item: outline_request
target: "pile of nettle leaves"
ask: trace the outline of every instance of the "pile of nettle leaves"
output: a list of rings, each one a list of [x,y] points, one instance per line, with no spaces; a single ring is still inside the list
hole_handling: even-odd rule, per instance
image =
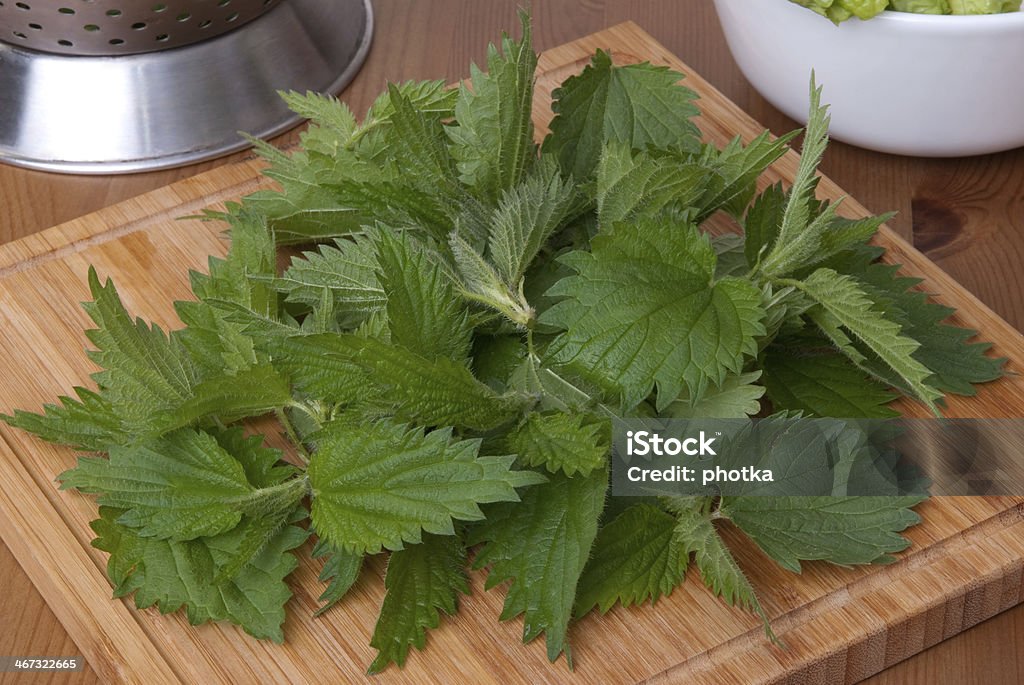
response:
[[[915,522],[918,497],[708,498],[629,500],[608,497],[611,417],[738,417],[784,410],[809,416],[889,417],[896,390],[935,408],[945,392],[972,393],[972,384],[999,377],[1001,366],[968,331],[942,324],[951,311],[930,302],[866,243],[886,217],[849,220],[815,197],[815,169],[825,148],[828,119],[814,88],[800,171],[791,189],[776,184],[755,197],[755,180],[786,148],[793,135],[715,147],[700,143],[693,92],[677,84],[682,75],[649,64],[616,66],[605,52],[556,92],[551,132],[538,151],[531,116],[536,59],[525,19],[523,40],[490,49],[487,74],[475,69],[470,83],[452,91],[439,82],[391,85],[359,125],[345,105],[321,95],[287,95],[291,107],[314,121],[292,156],[260,145],[282,190],[255,194],[219,216],[231,225],[232,246],[226,260],[211,259],[209,275],[191,274],[196,301],[176,303],[185,328],[167,333],[128,316],[113,285],[90,274],[96,392],[86,389],[37,415],[19,412],[6,420],[45,439],[95,453],[61,476],[64,486],[100,496],[95,546],[107,552],[115,594],[167,612],[186,607],[190,621],[230,620],[257,637],[280,641],[296,549],[314,534],[313,556],[323,560],[324,609],[344,598],[367,556],[390,552],[371,672],[400,664],[468,589],[466,567],[489,568],[488,587],[508,582],[502,620],[524,615],[524,642],[545,633],[549,658],[568,652],[568,624],[592,610],[656,600],[679,585],[692,561],[711,591],[764,617],[754,592],[719,535],[718,526],[735,525],[782,566],[799,572],[801,559],[853,564],[879,562],[908,543],[898,533]],[[232,423],[275,413],[295,446],[292,462]],[[746,234],[710,238],[699,226],[716,211],[734,216]],[[275,265],[279,246],[318,243],[279,274]]]

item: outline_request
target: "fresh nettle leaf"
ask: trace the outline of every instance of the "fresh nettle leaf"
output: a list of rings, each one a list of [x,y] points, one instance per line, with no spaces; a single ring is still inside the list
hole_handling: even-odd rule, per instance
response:
[[[406,184],[417,189],[434,204],[436,210],[452,218],[458,214],[458,204],[464,199],[465,191],[458,181],[455,163],[447,146],[446,129],[441,119],[417,109],[409,98],[393,83],[388,89],[393,110],[388,138],[394,157],[392,163],[399,169]]]
[[[62,408],[51,407],[43,417],[32,420],[19,413],[13,420],[36,433],[96,451],[140,437],[151,437],[181,427],[200,423],[213,416],[223,423],[266,413],[291,401],[288,384],[269,366],[259,365],[252,343],[239,328],[203,302],[178,303],[178,309],[193,326],[167,335],[160,328],[129,317],[111,280],[102,285],[94,270],[90,270],[90,285],[94,300],[83,305],[98,327],[86,333],[96,349],[88,354],[102,369],[93,375],[101,392],[79,391],[80,401],[65,398]],[[275,296],[247,283],[247,268],[258,269],[265,258],[264,247],[250,244],[255,232],[238,223],[239,242],[227,261],[211,262],[211,277],[193,276],[193,281],[202,296],[216,295],[266,311],[276,310]],[[86,422],[85,410],[94,417]]]
[[[615,142],[626,144],[633,150],[643,151],[649,147],[692,152],[698,150],[700,133],[691,119],[700,113],[693,103],[697,94],[677,84],[684,75],[647,63],[615,67],[610,54],[600,50],[580,75],[568,78],[554,93],[552,108],[556,115],[551,124],[551,135],[544,141],[542,152],[557,157],[564,173],[585,182],[594,176],[606,143]]]
[[[208,379],[221,375],[233,375],[247,370],[258,364],[260,360],[252,337],[246,333],[244,324],[232,321],[227,308],[235,308],[276,323],[277,314],[258,314],[246,306],[229,300],[181,301],[175,303],[175,309],[185,328],[175,331],[173,335],[185,349],[194,365],[198,376]]]
[[[954,313],[953,309],[929,300],[927,294],[916,289],[922,280],[899,275],[900,266],[873,262],[857,272],[865,290],[877,304],[884,306],[889,315],[900,324],[905,334],[921,344],[914,356],[934,373],[928,382],[938,390],[969,396],[975,394],[974,385],[994,380],[1002,376],[1005,360],[988,355],[991,343],[971,342],[977,335],[976,331],[955,326],[946,322]]]
[[[311,553],[314,559],[325,558],[324,564],[318,577],[320,581],[329,584],[319,598],[323,604],[314,615],[320,616],[345,596],[358,579],[365,555],[334,547],[323,540],[318,540]]]
[[[666,415],[675,418],[744,418],[758,414],[761,410],[760,400],[765,393],[765,386],[757,384],[761,377],[760,371],[728,376],[721,386],[708,391],[700,400],[693,401],[686,397],[682,397],[671,404],[665,410]]]
[[[787,194],[780,182],[770,186],[757,196],[746,212],[743,222],[745,257],[750,268],[756,268],[764,255],[774,247],[781,227],[786,205]]]
[[[134,529],[142,536],[186,540],[225,533],[236,527],[244,514],[256,516],[292,510],[306,493],[303,480],[295,479],[270,487],[256,487],[248,481],[242,462],[224,449],[212,435],[183,428],[148,444],[112,448],[109,458],[81,458],[75,468],[60,475],[62,486],[100,495],[99,504],[125,510],[117,522]]]
[[[693,203],[699,210],[696,215],[699,222],[720,209],[736,217],[741,215],[755,193],[757,180],[766,169],[787,151],[787,145],[800,131],[795,131],[777,138],[766,131],[755,138],[747,145],[743,145],[738,137],[732,140],[722,150],[706,145],[698,159],[698,164],[712,172],[701,197]]]
[[[83,306],[98,328],[86,332],[96,349],[88,355],[102,370],[93,375],[104,396],[122,417],[126,424],[135,428],[147,426],[161,410],[179,406],[189,399],[200,380],[187,352],[176,338],[167,336],[158,326],[150,326],[141,320],[133,320],[125,309],[112,281],[102,284],[95,270],[90,268],[89,283],[93,301]]]
[[[536,160],[532,118],[533,88],[537,59],[532,47],[531,25],[527,14],[521,14],[523,36],[519,42],[503,35],[501,54],[493,44],[488,47],[486,74],[472,64],[470,83],[461,85],[455,107],[456,124],[445,129],[452,141],[451,153],[457,163],[461,180],[483,198],[496,202],[502,192],[515,187]]]
[[[84,388],[75,387],[75,392],[79,399],[60,397],[60,404],[45,404],[41,415],[17,409],[12,416],[0,415],[0,419],[12,426],[29,432],[46,441],[66,445],[89,452],[106,452],[113,446],[127,443],[131,438],[131,434],[125,427],[122,420],[110,403],[99,394]]]
[[[685,506],[672,508],[677,521],[673,536],[687,559],[691,553],[704,583],[715,595],[719,596],[729,605],[738,606],[753,612],[763,620],[767,634],[774,640],[774,636],[768,624],[768,618],[747,578],[718,533],[709,515],[697,508]]]
[[[603,614],[607,612],[618,602],[627,607],[650,600],[654,604],[662,595],[667,595],[682,582],[690,561],[688,552],[676,532],[677,524],[676,518],[657,507],[647,504],[638,504],[627,509],[601,529],[594,544],[593,553],[580,580],[576,598],[576,616],[583,616],[597,606]]]
[[[223,423],[229,423],[245,418],[267,414],[291,404],[292,400],[291,388],[287,379],[280,374],[269,364],[263,364],[237,373],[218,376],[205,380],[194,387],[192,397],[173,409],[152,420],[150,430],[140,432],[144,437],[155,436],[175,429],[197,424],[204,418],[215,416]]]
[[[275,363],[288,372],[294,382],[308,393],[331,402],[365,407],[374,406],[382,413],[427,426],[455,426],[484,431],[496,428],[515,419],[529,403],[529,398],[517,393],[499,394],[476,379],[465,365],[443,357],[430,360],[405,348],[353,334],[324,334],[291,338],[275,344]]]
[[[810,92],[810,112],[804,136],[801,157],[796,177],[786,199],[786,205],[772,249],[761,262],[761,270],[768,275],[782,275],[798,268],[815,255],[820,243],[820,236],[826,224],[834,217],[835,204],[814,216],[814,210],[818,208],[814,194],[817,187],[816,173],[828,142],[828,131],[830,120],[826,106],[821,106],[821,88],[816,86],[812,77]]]
[[[482,305],[499,313],[521,328],[528,328],[535,319],[535,312],[526,300],[521,290],[515,291],[504,281],[496,268],[491,264],[475,249],[455,232],[449,235],[449,248],[453,257],[457,274],[454,279],[461,285],[460,291],[465,298]]]
[[[457,295],[446,272],[430,255],[423,244],[416,239],[404,234],[399,238],[382,232],[378,239],[377,261],[380,266],[378,277],[387,298],[386,310],[391,341],[429,359],[446,358],[461,362],[467,358],[471,340],[472,329],[468,311],[462,298]]]
[[[577,188],[569,181],[563,179],[554,164],[544,163],[520,185],[504,192],[492,219],[488,240],[488,256],[502,280],[514,292],[521,289],[523,277],[546,243],[566,222],[577,208]]]
[[[611,142],[605,147],[597,170],[596,193],[598,221],[602,227],[638,216],[655,216],[667,210],[680,214],[692,209],[706,191],[711,174],[707,166],[681,161],[674,157],[653,158],[645,153],[634,153],[626,143]]]
[[[469,543],[488,542],[474,560],[474,568],[490,567],[486,588],[511,580],[501,616],[503,621],[524,614],[523,642],[529,642],[545,632],[548,659],[554,662],[564,650],[571,665],[567,634],[579,581],[597,533],[598,519],[603,508],[608,479],[603,469],[586,476],[569,477],[559,474],[552,475],[549,482],[526,490],[521,503],[499,505],[489,509],[486,520],[471,535]]]
[[[92,545],[110,554],[107,571],[114,588],[114,598],[135,593],[135,605],[141,609],[155,605],[163,613],[169,613],[185,606],[189,620],[194,626],[212,620],[227,620],[240,626],[255,637],[283,643],[284,606],[293,593],[283,579],[299,564],[292,551],[305,541],[308,532],[295,525],[286,525],[230,578],[216,583],[224,563],[234,558],[247,535],[246,523],[227,533],[183,542],[140,536],[138,532],[118,522],[124,512],[115,508],[101,507],[100,518],[90,524],[97,536]]]
[[[709,240],[692,226],[664,220],[645,220],[619,225],[595,238],[590,252],[577,251],[560,258],[577,272],[554,286],[549,294],[566,298],[544,313],[540,322],[566,329],[548,350],[552,362],[569,366],[597,383],[617,388],[627,410],[643,401],[657,384],[657,407],[666,408],[685,388],[693,400],[699,400],[709,387],[721,385],[729,373],[739,373],[747,357],[756,354],[756,337],[764,333],[760,291],[748,281],[732,277],[714,281],[716,258]]]
[[[886,406],[894,399],[894,394],[845,357],[831,348],[824,339],[782,339],[765,351],[762,362],[764,369],[764,384],[775,410],[796,410],[812,416],[860,418],[893,418],[899,414]]]
[[[392,663],[402,667],[406,660],[410,646],[422,650],[426,642],[426,630],[438,627],[441,612],[450,615],[456,614],[459,595],[470,592],[465,570],[467,553],[459,536],[425,535],[422,542],[392,553],[389,560],[385,580],[386,594],[371,642],[379,652],[369,669],[370,674],[379,673]]]
[[[446,120],[452,116],[456,93],[439,81],[397,83],[373,104],[361,125],[353,127],[351,111],[334,98],[312,95],[284,94],[285,100],[299,114],[313,119],[313,125],[302,136],[300,149],[289,156],[260,141],[253,141],[257,151],[272,164],[265,174],[282,185],[280,191],[260,191],[246,198],[245,204],[267,217],[281,243],[302,243],[358,233],[362,225],[380,220],[393,225],[404,225],[416,219],[443,224],[443,214],[429,196],[408,185],[394,166],[385,164],[391,153],[389,135],[396,109],[392,100],[392,92],[397,92],[417,110],[434,121]]]
[[[731,520],[782,567],[799,573],[801,560],[825,560],[842,565],[880,563],[891,559],[888,555],[905,549],[910,543],[898,533],[919,522],[920,517],[910,509],[922,501],[922,496],[888,497],[743,497],[723,498],[720,513]]]
[[[291,91],[279,93],[292,111],[310,120],[310,125],[300,136],[301,150],[334,157],[347,150],[356,150],[371,135],[387,128],[395,111],[390,90],[381,94],[369,109],[360,125],[345,103],[332,96],[310,92],[301,94]],[[440,119],[446,119],[452,116],[456,95],[443,81],[431,81],[415,82],[410,81],[393,86],[420,111]]]
[[[518,460],[527,466],[542,467],[553,473],[561,471],[570,476],[577,474],[588,475],[595,469],[604,468],[609,450],[607,423],[594,420],[582,415],[560,413],[549,414],[531,414],[522,425],[510,433],[507,442],[510,451],[518,455]]]
[[[316,307],[321,305],[325,292],[330,294],[334,315],[344,328],[354,328],[371,314],[384,308],[388,299],[378,279],[378,267],[375,243],[367,236],[357,235],[349,239],[339,240],[333,245],[321,245],[317,251],[305,251],[301,258],[295,258],[280,278],[273,279],[271,283],[290,302]]]
[[[204,275],[194,271],[190,273],[192,289],[197,298],[202,301],[213,300],[230,301],[265,315],[272,316],[277,312],[278,303],[275,292],[257,279],[276,274],[276,247],[273,233],[267,224],[266,218],[247,209],[236,206],[224,216],[230,225],[231,247],[226,259],[209,258],[209,275]]]
[[[354,553],[376,553],[383,549],[400,550],[408,543],[420,544],[423,533],[454,535],[454,520],[471,521],[483,519],[479,504],[519,500],[515,489],[545,481],[543,477],[530,471],[510,471],[514,457],[478,457],[479,440],[454,440],[450,430],[438,430],[428,433],[399,424],[381,421],[373,424],[353,425],[345,422],[330,424],[312,439],[318,445],[307,470],[313,494],[312,519],[318,534],[331,545]]]
[[[733,233],[726,233],[712,236],[712,245],[717,258],[715,273],[716,278],[722,278],[730,276],[745,277],[749,272],[746,266],[744,250],[744,239],[742,235]]]
[[[853,351],[850,339],[845,337],[844,331],[848,331],[882,360],[885,365],[913,392],[915,397],[934,409],[942,394],[927,383],[933,373],[913,356],[921,344],[903,334],[899,325],[887,319],[868,297],[854,279],[822,267],[803,281],[792,284],[821,306],[819,317],[815,319],[824,332],[832,338],[839,348],[856,362],[862,362],[865,358],[858,352]]]

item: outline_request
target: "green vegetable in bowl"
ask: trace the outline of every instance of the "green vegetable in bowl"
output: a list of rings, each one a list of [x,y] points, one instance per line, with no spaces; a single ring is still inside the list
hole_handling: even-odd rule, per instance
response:
[[[949,0],[891,0],[891,9],[895,11],[924,14],[950,14],[952,11]]]
[[[869,19],[886,10],[921,14],[956,15],[993,14],[1020,11],[1022,0],[790,0],[828,18],[837,24],[854,17],[864,20]]]
[[[889,5],[889,0],[791,0],[829,18],[836,24],[855,16],[861,19],[868,19],[887,9]]]

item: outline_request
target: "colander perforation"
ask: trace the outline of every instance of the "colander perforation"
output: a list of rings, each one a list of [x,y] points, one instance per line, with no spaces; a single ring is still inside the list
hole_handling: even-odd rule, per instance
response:
[[[136,54],[184,46],[228,32],[267,12],[281,0],[184,0],[161,2],[125,0],[0,0],[0,40],[23,48],[68,55],[115,55]]]

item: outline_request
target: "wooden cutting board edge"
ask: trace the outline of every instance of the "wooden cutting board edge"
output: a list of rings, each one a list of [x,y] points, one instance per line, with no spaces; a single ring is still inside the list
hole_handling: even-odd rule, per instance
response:
[[[913,623],[921,619],[920,601],[879,623],[879,631],[858,642],[850,641],[810,652],[783,675],[772,668],[760,672],[762,682],[779,682],[800,676],[801,682],[829,682],[837,673],[865,677],[1024,600],[1021,541],[1024,537],[1024,505],[1010,503],[1003,512],[953,538],[920,552],[919,565],[935,567],[941,576],[941,566],[975,549],[974,583],[934,597],[919,597],[926,611],[944,611],[943,631],[913,636]],[[72,596],[76,602],[55,604],[54,612],[83,649],[102,679],[176,681],[175,670],[153,642],[142,645],[127,639],[115,644],[99,639],[91,626],[99,616],[106,626],[121,622],[130,630],[145,623],[122,602],[109,601],[109,586],[81,582],[81,577],[48,577],[37,560],[45,555],[59,560],[85,555],[80,543],[44,494],[52,489],[35,482],[0,429],[0,448],[14,456],[14,465],[4,477],[42,494],[39,511],[25,512],[0,492],[3,537],[45,596]],[[257,159],[215,169],[0,247],[0,278],[182,216],[196,213],[212,204],[234,199],[270,184],[258,174],[265,165]],[[930,262],[927,258],[886,227],[883,239],[895,258],[916,273],[928,275],[924,285],[929,291],[941,293],[943,302],[970,312],[972,324],[1001,341],[1000,352],[1018,360],[1024,359],[1024,337]],[[549,51],[541,57],[540,67],[565,67],[567,54],[580,63],[579,54],[622,42],[625,34],[645,46],[644,57],[686,72],[691,83],[705,83],[633,23],[629,22]],[[654,677],[656,682],[679,682],[695,676],[736,672],[736,678],[750,677],[751,667],[767,664],[741,663],[758,657],[745,648],[750,640],[764,640],[755,629]],[[780,620],[784,622],[826,621],[865,592],[890,584],[886,568]],[[738,132],[747,140],[763,128],[709,85],[704,85],[705,98],[743,124]],[[776,165],[794,171],[800,157],[792,151]],[[843,194],[834,183],[825,178],[820,188],[829,196]],[[866,211],[853,200],[847,200],[847,212]],[[65,591],[54,593],[57,584],[65,585]],[[117,631],[127,637],[132,630]]]

